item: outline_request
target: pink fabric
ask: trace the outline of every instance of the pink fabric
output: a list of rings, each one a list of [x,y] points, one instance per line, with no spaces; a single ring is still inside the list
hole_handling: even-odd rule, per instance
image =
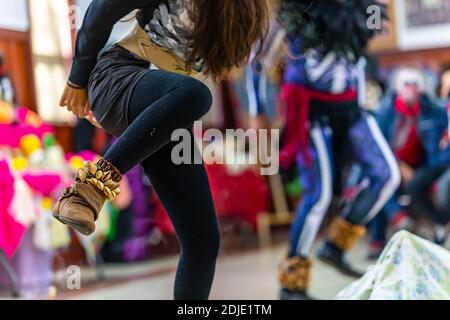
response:
[[[58,187],[62,182],[62,177],[60,174],[52,173],[38,173],[40,174],[32,173],[24,173],[23,178],[30,188],[35,192],[45,197],[51,196],[51,195]]]
[[[83,151],[77,154],[86,161],[95,161],[97,157],[98,157],[96,153],[89,151]]]
[[[16,117],[18,121],[18,122],[23,123],[25,122],[27,115],[29,111],[26,107],[18,107],[16,110]]]
[[[38,114],[26,107],[17,107],[15,110],[16,118],[19,123],[22,123],[36,127],[40,127],[45,124],[44,123],[40,118]]]
[[[19,147],[20,140],[24,135],[33,134],[37,135],[41,140],[45,133],[54,133],[54,129],[50,124],[41,123],[37,128],[27,123],[27,117],[34,114],[34,117],[39,117],[31,111],[25,107],[19,107],[15,109],[16,121],[18,123],[12,124],[6,124],[0,125],[0,145],[6,145],[15,148]]]
[[[12,257],[18,246],[26,230],[26,228],[15,220],[12,215],[10,207],[14,194],[14,179],[6,162],[4,161],[0,161],[0,190],[3,192],[0,192],[0,249],[2,249],[8,258]]]
[[[21,137],[30,134],[34,134],[42,140],[43,135],[47,133],[53,133],[53,129],[52,126],[45,124],[38,128],[35,128],[31,126],[20,123],[22,124],[6,125],[0,125],[0,145],[5,145],[9,146],[13,148],[18,148],[20,141]]]
[[[97,154],[91,151],[82,151],[76,154],[74,153],[69,153],[65,154],[65,159],[66,161],[70,161],[71,158],[75,156],[79,156],[80,157],[85,161],[90,161],[95,162],[95,161],[97,158]]]

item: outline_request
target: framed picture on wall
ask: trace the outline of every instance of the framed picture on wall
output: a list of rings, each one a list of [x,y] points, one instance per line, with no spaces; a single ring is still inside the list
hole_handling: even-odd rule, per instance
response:
[[[450,0],[394,0],[397,24],[397,34],[399,47],[406,50],[425,49],[450,46]]]

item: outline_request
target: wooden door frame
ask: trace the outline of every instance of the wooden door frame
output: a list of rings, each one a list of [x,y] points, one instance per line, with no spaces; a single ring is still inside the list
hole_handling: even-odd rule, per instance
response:
[[[0,28],[0,39],[8,41],[14,41],[19,42],[24,45],[25,51],[25,69],[31,71],[33,70],[31,42],[31,38],[30,31],[18,31]],[[26,79],[29,90],[29,96],[27,100],[30,101],[26,107],[36,112],[37,108],[35,89],[34,76],[33,72],[29,72]]]

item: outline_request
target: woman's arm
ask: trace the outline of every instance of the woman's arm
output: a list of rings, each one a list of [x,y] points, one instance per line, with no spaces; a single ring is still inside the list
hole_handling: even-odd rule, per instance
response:
[[[143,8],[149,6],[158,4],[162,0],[93,0],[88,9],[81,28],[78,33],[76,43],[75,54],[69,78],[69,83],[72,87],[79,88],[86,88],[91,73],[97,61],[97,56],[100,51],[106,44],[110,36],[112,29],[117,22],[135,9]]]

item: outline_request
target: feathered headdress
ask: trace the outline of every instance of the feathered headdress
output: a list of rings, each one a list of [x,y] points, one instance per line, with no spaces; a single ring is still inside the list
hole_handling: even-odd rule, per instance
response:
[[[369,18],[374,12],[380,14],[378,21],[386,20],[388,18],[386,5],[378,0],[282,0],[279,7],[278,20],[290,35],[303,37],[303,49],[318,48],[323,48],[326,52],[335,51],[336,53],[356,60],[364,54],[368,41],[377,33],[381,31],[381,25],[374,28],[370,26]],[[371,11],[372,8],[376,10]]]

